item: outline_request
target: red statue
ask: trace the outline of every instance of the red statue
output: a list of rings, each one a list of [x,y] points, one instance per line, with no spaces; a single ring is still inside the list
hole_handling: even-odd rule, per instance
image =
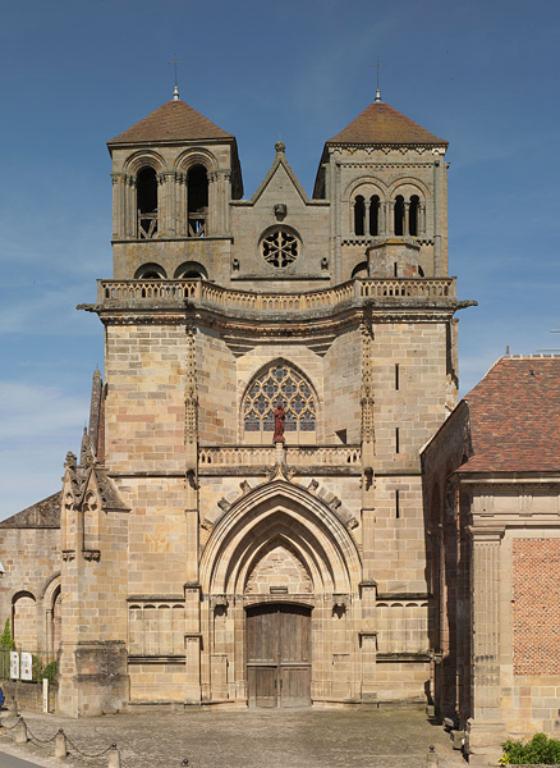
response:
[[[280,403],[274,410],[274,428],[273,443],[275,444],[279,442],[285,442],[284,431],[285,413],[285,409]]]

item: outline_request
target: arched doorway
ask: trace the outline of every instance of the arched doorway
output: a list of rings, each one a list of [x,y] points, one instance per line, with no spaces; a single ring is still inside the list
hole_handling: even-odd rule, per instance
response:
[[[284,708],[306,706],[311,703],[311,608],[302,605],[275,603],[267,603],[250,607],[246,609],[247,666],[248,701],[250,707]]]

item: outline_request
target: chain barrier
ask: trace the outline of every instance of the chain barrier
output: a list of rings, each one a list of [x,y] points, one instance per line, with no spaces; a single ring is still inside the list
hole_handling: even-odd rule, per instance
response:
[[[76,752],[83,757],[93,759],[102,757],[112,750],[116,750],[118,745],[112,744],[101,752],[93,754],[83,752],[70,738],[66,733],[66,743]]]
[[[15,722],[12,726],[8,726],[3,724],[1,729],[4,730],[10,731],[14,729],[19,723],[23,721],[23,717],[19,716],[18,716]]]
[[[31,730],[28,724],[26,722],[27,728],[27,733],[30,739],[31,740],[40,744],[48,744],[54,742],[57,736],[61,732],[60,728],[51,738],[44,739],[37,737]]]

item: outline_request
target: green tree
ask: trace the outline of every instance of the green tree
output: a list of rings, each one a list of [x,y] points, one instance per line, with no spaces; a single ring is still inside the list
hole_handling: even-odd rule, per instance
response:
[[[15,647],[14,642],[12,636],[10,619],[9,618],[5,620],[4,629],[0,637],[0,649],[12,651]]]

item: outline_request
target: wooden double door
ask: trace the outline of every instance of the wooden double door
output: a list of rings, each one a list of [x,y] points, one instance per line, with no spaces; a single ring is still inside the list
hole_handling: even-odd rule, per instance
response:
[[[303,606],[284,604],[266,604],[247,608],[247,670],[249,707],[292,707],[305,706],[311,703],[310,689],[311,683],[311,610]]]

